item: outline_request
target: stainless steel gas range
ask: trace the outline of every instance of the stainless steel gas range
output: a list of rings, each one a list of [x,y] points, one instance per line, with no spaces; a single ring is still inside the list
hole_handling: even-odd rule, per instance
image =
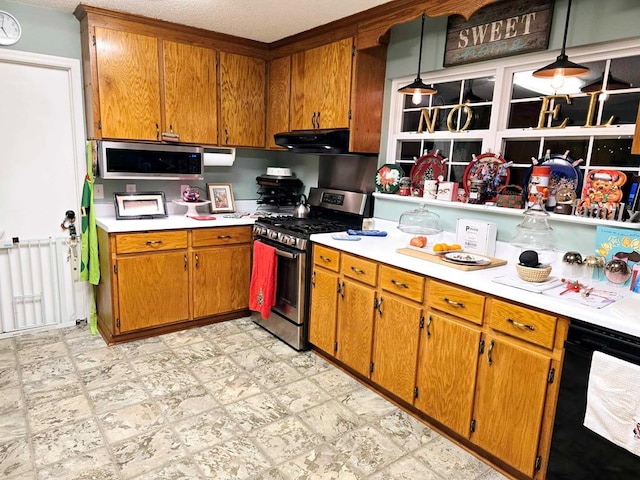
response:
[[[263,319],[260,313],[253,312],[252,320],[279,338],[296,350],[308,350],[307,336],[308,332],[310,275],[311,271],[311,243],[309,239],[312,234],[319,233],[341,232],[350,229],[360,229],[364,218],[370,217],[372,212],[372,195],[343,190],[323,188],[311,188],[309,195],[310,213],[309,218],[297,218],[290,216],[262,217],[257,220],[253,227],[254,240],[272,246],[276,249],[277,263],[276,303],[267,319]]]

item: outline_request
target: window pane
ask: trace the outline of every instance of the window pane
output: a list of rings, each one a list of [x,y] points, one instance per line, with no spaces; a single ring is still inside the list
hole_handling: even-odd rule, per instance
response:
[[[488,129],[490,120],[491,112],[491,106],[475,106],[471,105],[472,111],[472,118],[469,126],[466,130],[473,130]],[[466,118],[466,114],[463,114],[461,122],[464,122]]]
[[[453,148],[453,153],[449,158],[449,163],[451,164],[450,177],[450,181],[462,183],[464,175],[464,172],[469,162],[473,160],[473,154],[477,155],[481,154],[482,145],[482,141],[455,141]]]
[[[400,155],[399,160],[413,160],[414,157],[419,157],[421,150],[421,142],[402,141],[400,147]]]
[[[640,93],[634,93],[620,94],[610,93],[604,103],[604,108],[602,118],[602,122],[606,122],[611,116],[615,116],[613,123],[618,125],[623,124],[635,124],[638,109],[638,105],[640,102]]]
[[[534,100],[534,101],[519,103],[515,103],[511,105],[509,120],[507,128],[525,128],[534,127],[537,125],[540,112],[542,105],[542,100]]]
[[[545,153],[549,149],[551,154],[559,154],[563,155],[569,149],[568,161],[582,159],[587,159],[588,139],[547,139],[543,146],[543,150]]]
[[[640,168],[639,156],[630,155],[632,138],[628,137],[626,138],[601,138],[595,140],[591,161],[591,166],[598,166],[615,168],[616,167],[633,167]]]
[[[504,157],[507,162],[511,161],[515,164],[530,165],[532,164],[532,157],[537,159],[540,145],[540,140],[506,140],[504,147]]]
[[[402,127],[401,132],[415,132],[417,131],[420,118],[420,111],[412,111],[408,112],[404,112],[403,115]]]

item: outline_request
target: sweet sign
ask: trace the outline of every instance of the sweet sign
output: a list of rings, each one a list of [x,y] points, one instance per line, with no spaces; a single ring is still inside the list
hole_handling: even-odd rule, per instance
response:
[[[514,55],[540,50],[547,48],[552,14],[553,0],[515,0],[489,5],[480,9],[467,21],[460,15],[449,16],[444,61],[445,67]]]

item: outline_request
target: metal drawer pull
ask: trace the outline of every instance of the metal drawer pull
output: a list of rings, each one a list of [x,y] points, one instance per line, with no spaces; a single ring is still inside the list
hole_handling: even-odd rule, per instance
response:
[[[399,282],[393,279],[391,279],[391,283],[398,287],[407,289],[410,287],[405,283]]]
[[[217,238],[220,239],[230,239],[233,237],[230,235],[218,235]]]
[[[491,340],[488,351],[488,365],[491,366],[493,362],[492,353],[493,350],[495,345],[493,340]]]
[[[147,240],[146,245],[152,246],[153,245],[159,245],[163,243],[163,241],[161,240],[157,240],[153,241],[148,241]]]
[[[195,254],[195,267],[198,268],[199,268],[199,258],[198,254]]]
[[[320,255],[319,258],[323,261],[327,263],[331,263],[331,259],[322,255]]]
[[[353,266],[351,266],[351,270],[357,274],[365,274],[365,271],[361,269],[357,268]]]
[[[506,319],[507,323],[508,322],[519,328],[524,329],[531,331],[535,331],[535,327],[532,325],[522,323],[514,320],[508,317]]]
[[[465,308],[465,304],[461,302],[457,302],[449,299],[450,298],[444,297],[443,296],[442,300],[452,306],[461,308]]]

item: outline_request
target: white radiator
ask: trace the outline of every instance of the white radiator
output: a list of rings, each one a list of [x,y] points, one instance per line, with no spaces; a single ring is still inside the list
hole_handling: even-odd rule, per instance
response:
[[[28,240],[22,240],[10,247],[0,249],[0,334],[48,326],[74,324],[79,317],[77,309],[77,295],[74,279],[73,265],[69,257],[70,238],[66,237]],[[80,249],[79,243],[77,249],[79,255]]]

